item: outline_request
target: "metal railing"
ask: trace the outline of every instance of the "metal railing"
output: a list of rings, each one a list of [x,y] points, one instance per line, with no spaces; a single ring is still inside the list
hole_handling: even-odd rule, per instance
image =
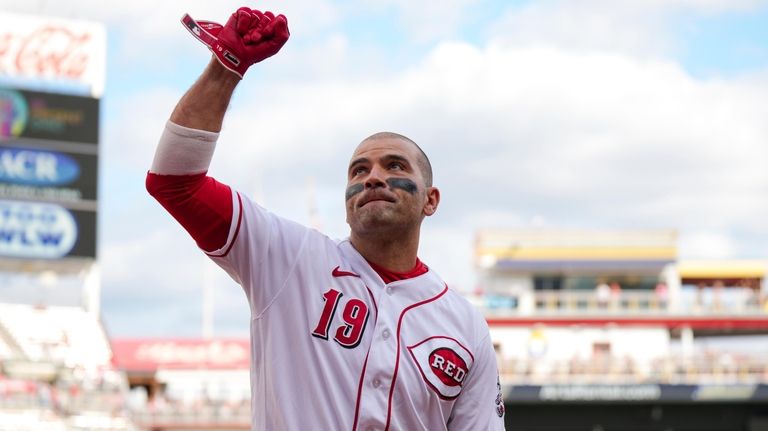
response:
[[[759,356],[749,356],[720,353],[686,357],[668,356],[642,363],[629,358],[597,357],[586,359],[575,358],[565,361],[547,361],[539,359],[499,359],[499,367],[502,381],[508,384],[529,384],[533,385],[562,383],[599,384],[640,384],[647,383],[696,385],[701,384],[768,384],[768,358]]]
[[[189,403],[183,403],[170,401],[148,405],[146,409],[134,410],[130,414],[134,422],[139,426],[146,429],[167,429],[192,426],[196,428],[223,429],[249,429],[251,420],[250,407],[250,400],[243,400],[239,402],[225,402],[205,400],[199,400]]]
[[[660,297],[652,292],[626,291],[608,298],[600,298],[592,291],[538,291],[522,293],[514,296],[492,295],[473,299],[490,315],[603,315],[607,314],[640,315],[768,315],[768,300],[748,295],[731,295],[720,298],[714,295],[699,297],[689,294],[673,298]]]

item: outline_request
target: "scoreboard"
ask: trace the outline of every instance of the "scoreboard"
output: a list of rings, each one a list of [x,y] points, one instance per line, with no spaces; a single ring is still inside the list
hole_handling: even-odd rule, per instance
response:
[[[96,230],[98,191],[99,100],[91,97],[39,92],[16,88],[0,87],[0,258],[31,259],[96,258]]]

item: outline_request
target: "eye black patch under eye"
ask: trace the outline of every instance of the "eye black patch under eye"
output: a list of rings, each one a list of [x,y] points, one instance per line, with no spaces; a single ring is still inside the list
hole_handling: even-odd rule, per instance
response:
[[[390,178],[385,181],[392,188],[396,188],[401,189],[411,194],[415,194],[418,190],[418,186],[412,181],[408,179],[402,178]]]
[[[349,200],[350,199],[357,194],[363,191],[365,187],[361,184],[354,184],[349,186],[346,190],[345,195],[345,200]]]

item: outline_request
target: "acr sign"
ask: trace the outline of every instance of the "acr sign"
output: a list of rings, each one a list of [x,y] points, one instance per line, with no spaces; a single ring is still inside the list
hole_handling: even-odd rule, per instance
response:
[[[103,93],[105,73],[106,32],[103,24],[78,20],[68,20],[38,16],[0,13],[0,20],[3,24],[0,30],[0,75],[36,79],[88,86],[91,96],[98,97]]]
[[[0,198],[46,201],[51,202],[75,202],[85,200],[97,200],[97,155],[83,154],[25,147],[17,143],[7,147],[0,143]]]
[[[80,169],[75,160],[64,154],[30,149],[8,148],[0,147],[0,182],[6,182],[40,186],[69,184],[80,176]]]

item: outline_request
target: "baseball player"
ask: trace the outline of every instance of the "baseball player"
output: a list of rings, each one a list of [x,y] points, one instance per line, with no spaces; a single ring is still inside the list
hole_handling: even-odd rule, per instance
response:
[[[347,173],[346,208],[350,237],[339,241],[271,213],[238,192],[206,175],[229,100],[248,67],[277,53],[289,37],[286,17],[243,7],[237,10],[224,25],[183,17],[183,24],[214,53],[210,64],[176,106],[161,137],[146,183],[148,190],[189,233],[201,249],[243,287],[251,308],[251,342],[252,430],[501,430],[504,426],[504,409],[494,352],[485,320],[465,299],[447,287],[440,277],[417,257],[421,221],[437,211],[441,193],[433,186],[430,160],[412,140],[392,132],[377,133],[363,140],[353,153]]]

